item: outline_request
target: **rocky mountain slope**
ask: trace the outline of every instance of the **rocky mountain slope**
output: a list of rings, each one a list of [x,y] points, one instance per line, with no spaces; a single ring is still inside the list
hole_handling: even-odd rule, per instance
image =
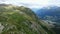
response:
[[[21,6],[21,7],[10,5],[6,6],[0,6],[0,34],[55,34],[55,32],[53,32],[53,30],[49,28],[48,24],[44,23],[44,21],[38,19],[38,18],[32,10],[28,8]]]

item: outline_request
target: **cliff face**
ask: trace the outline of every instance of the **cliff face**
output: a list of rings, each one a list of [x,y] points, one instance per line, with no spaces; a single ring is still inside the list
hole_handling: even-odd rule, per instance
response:
[[[48,25],[42,21],[38,19],[38,18],[31,9],[21,6],[22,7],[14,6],[0,6],[0,33],[3,34],[55,34],[49,27],[48,29]]]

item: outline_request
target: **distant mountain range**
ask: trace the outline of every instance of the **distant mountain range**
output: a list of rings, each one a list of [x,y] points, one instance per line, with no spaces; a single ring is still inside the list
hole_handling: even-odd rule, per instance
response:
[[[60,28],[59,30],[60,26],[60,7],[56,6],[47,6],[49,7],[44,7],[40,9],[39,9],[35,12],[38,17],[43,20],[48,21],[45,23],[49,22],[47,23],[51,23],[56,22],[52,25],[55,25],[55,28],[52,28],[57,32],[55,33],[59,34]],[[50,21],[51,21],[52,22],[50,22]]]
[[[44,20],[48,19],[52,19],[53,20],[54,19],[59,21],[60,19],[60,7],[55,6],[51,6],[49,7],[45,7],[41,9],[40,8],[37,12],[36,10],[36,14],[42,19],[46,19]]]

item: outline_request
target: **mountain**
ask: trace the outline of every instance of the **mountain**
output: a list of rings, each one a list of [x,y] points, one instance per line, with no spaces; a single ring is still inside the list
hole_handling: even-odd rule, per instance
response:
[[[60,16],[59,13],[60,15],[60,7],[53,6],[55,7],[45,7],[41,9],[40,9],[37,11],[36,12],[37,14],[43,16],[47,15],[52,16]]]
[[[9,5],[7,6],[0,6],[0,34],[55,34],[55,32],[51,29],[49,28],[48,24],[44,23],[44,21],[38,19],[38,18],[34,12],[30,9],[26,7],[22,6],[18,7],[20,6]]]
[[[57,34],[60,34],[59,32],[60,30],[60,7],[56,6],[49,6],[47,7],[43,7],[43,8],[36,11],[37,16],[41,19],[47,21],[49,23],[54,25],[56,27],[53,28]]]
[[[51,20],[50,19],[55,22],[60,22],[59,19],[60,21],[60,7],[54,6],[50,7],[52,6],[48,7],[45,7],[41,9],[40,9],[37,11],[36,12],[37,15],[41,17],[40,18],[47,20]]]

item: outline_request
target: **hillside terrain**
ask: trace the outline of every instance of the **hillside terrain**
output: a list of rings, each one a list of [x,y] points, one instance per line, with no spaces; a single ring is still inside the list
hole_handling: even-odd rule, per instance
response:
[[[8,5],[0,4],[0,34],[55,34],[55,32],[51,29],[50,29],[48,24],[44,23],[45,22],[39,19],[38,18],[34,12],[30,9],[22,6],[18,7],[20,6]]]

